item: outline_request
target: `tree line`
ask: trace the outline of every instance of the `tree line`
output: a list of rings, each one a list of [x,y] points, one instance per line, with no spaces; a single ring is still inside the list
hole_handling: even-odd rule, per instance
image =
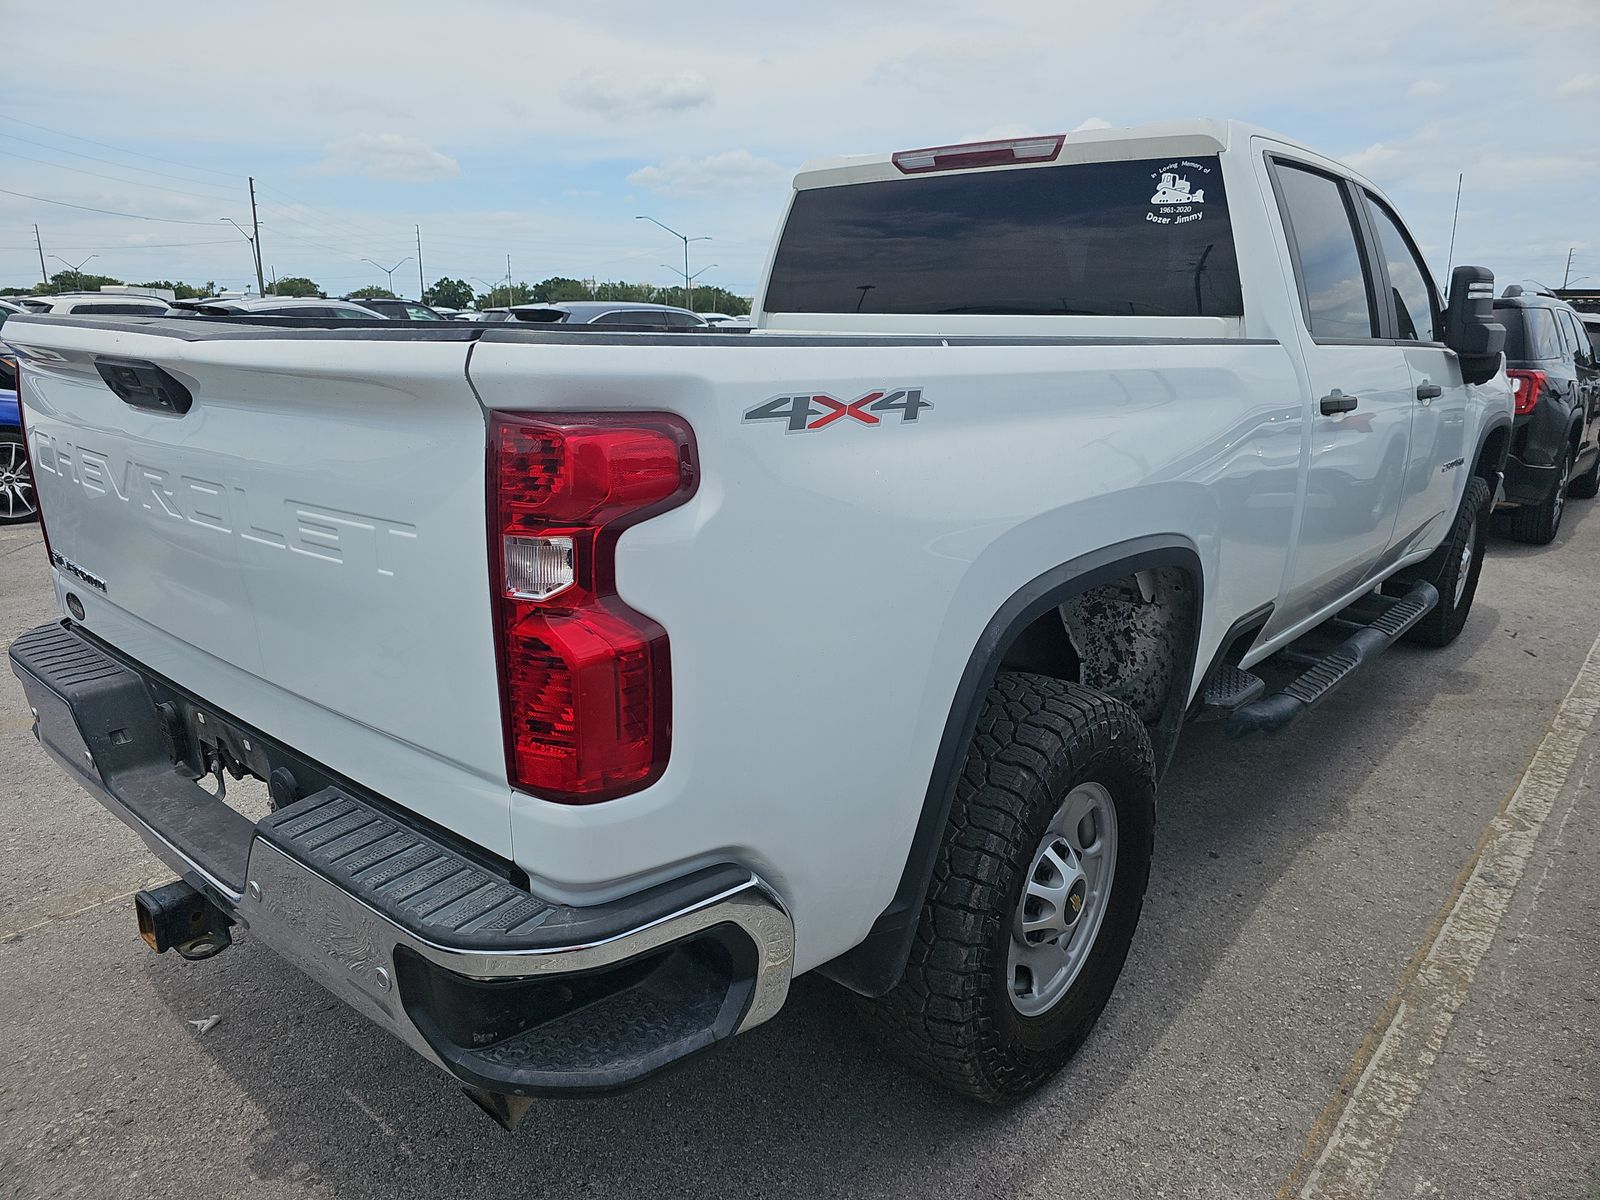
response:
[[[683,288],[617,281],[587,281],[564,277],[551,277],[534,284],[518,282],[479,292],[466,280],[443,277],[423,292],[423,302],[440,308],[483,309],[511,305],[583,300],[655,303],[682,306],[691,300],[695,311],[723,313],[734,317],[749,314],[752,300],[715,286],[697,284],[688,298]],[[64,270],[29,288],[0,288],[0,295],[45,295],[68,291],[96,290],[109,285],[124,285],[124,281],[114,277]],[[274,280],[267,294],[303,298],[322,298],[328,293],[308,277],[288,276]],[[220,294],[214,280],[196,286],[181,281],[155,280],[133,286],[172,291],[177,299],[200,299]],[[351,299],[397,298],[394,293],[380,286],[367,286],[344,294]]]

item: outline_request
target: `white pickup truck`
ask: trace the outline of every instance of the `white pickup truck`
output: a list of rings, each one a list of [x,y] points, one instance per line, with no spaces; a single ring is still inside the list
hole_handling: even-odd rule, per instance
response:
[[[23,417],[62,617],[10,647],[45,748],[182,876],[137,903],[145,940],[199,958],[246,929],[459,1080],[507,1126],[537,1097],[620,1088],[773,1016],[797,973],[819,971],[858,993],[889,1044],[934,1079],[991,1102],[1034,1088],[1075,1051],[1109,997],[1133,937],[1149,870],[1157,784],[1186,720],[1222,718],[1239,734],[1282,726],[1402,634],[1438,646],[1455,638],[1471,606],[1512,416],[1487,270],[1458,267],[1445,307],[1413,240],[1380,191],[1327,156],[1234,122],[1186,122],[819,161],[800,172],[747,334],[242,319],[12,317],[4,333],[19,355]],[[229,804],[222,785],[247,774],[266,781],[272,809],[255,820]]]

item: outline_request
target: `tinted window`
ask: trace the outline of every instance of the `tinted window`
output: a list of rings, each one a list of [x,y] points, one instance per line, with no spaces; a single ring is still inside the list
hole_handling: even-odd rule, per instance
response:
[[[1369,195],[1371,214],[1388,272],[1398,324],[1398,336],[1405,340],[1440,341],[1433,290],[1422,261],[1396,219],[1382,203]]]
[[[69,310],[72,315],[88,314],[109,315],[144,315],[148,316],[159,315],[167,310],[152,306],[133,303],[101,302],[75,303]]]
[[[1288,215],[1296,251],[1296,271],[1304,292],[1308,327],[1314,336],[1334,338],[1364,338],[1376,336],[1376,326],[1353,219],[1340,186],[1331,177],[1281,163],[1277,170],[1278,187]]]
[[[1570,353],[1576,355],[1587,351],[1588,343],[1577,319],[1572,313],[1564,309],[1556,310],[1564,337],[1564,341]]]
[[[660,315],[664,318],[666,326],[680,328],[700,328],[704,323],[688,313],[680,312],[668,312]]]
[[[15,392],[17,388],[16,370],[12,360],[0,358],[0,390]]]
[[[404,314],[412,320],[439,320],[443,319],[439,314],[430,309],[414,305],[404,305]]]
[[[1179,160],[1145,160],[943,175],[805,190],[797,193],[776,254],[764,305],[770,311],[811,313],[1189,315],[1238,316],[1243,310],[1226,194],[1216,156]]]
[[[1600,354],[1600,320],[1594,321],[1584,321],[1582,325],[1591,346],[1596,354]]]
[[[1507,337],[1505,352],[1507,360],[1512,362],[1562,358],[1560,339],[1553,312],[1547,308],[1531,307],[1509,304],[1503,306],[1496,304],[1494,314],[1506,327]]]

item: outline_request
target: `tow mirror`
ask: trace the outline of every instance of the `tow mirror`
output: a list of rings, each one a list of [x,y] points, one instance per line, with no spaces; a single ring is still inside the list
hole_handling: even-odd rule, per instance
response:
[[[1459,356],[1464,382],[1475,384],[1487,382],[1499,369],[1506,336],[1505,327],[1493,318],[1493,272],[1486,268],[1475,266],[1458,266],[1452,272],[1448,306],[1445,315],[1445,343]]]

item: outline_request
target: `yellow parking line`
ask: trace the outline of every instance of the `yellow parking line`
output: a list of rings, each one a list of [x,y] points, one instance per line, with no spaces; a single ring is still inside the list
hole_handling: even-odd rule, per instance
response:
[[[1335,1094],[1316,1121],[1295,1164],[1277,1194],[1279,1200],[1352,1200],[1373,1195],[1388,1165],[1407,1118],[1432,1069],[1457,1011],[1465,1001],[1478,967],[1492,945],[1535,844],[1600,708],[1600,643],[1597,639],[1523,774],[1486,827],[1384,1009],[1358,1049]]]

